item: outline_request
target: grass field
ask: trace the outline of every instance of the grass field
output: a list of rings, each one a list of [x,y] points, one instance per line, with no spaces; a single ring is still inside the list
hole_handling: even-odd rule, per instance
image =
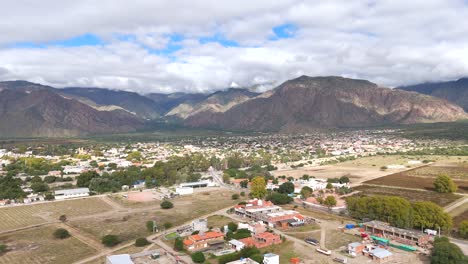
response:
[[[60,264],[65,263],[72,263],[78,260],[96,253],[95,249],[90,247],[73,237],[62,240],[54,239],[52,235],[56,228],[52,226],[40,227],[5,235],[0,236],[0,242],[8,245],[9,251],[0,257],[0,264],[20,263],[25,264],[54,263]]]
[[[293,210],[297,211],[302,214],[302,215],[312,217],[321,220],[325,220],[332,221],[330,220],[341,221],[346,221],[353,220],[350,218],[346,218],[348,217],[341,216],[323,211],[318,210],[306,209],[305,209],[300,206],[296,208],[295,209],[293,205],[289,204],[290,205],[286,205],[282,206],[283,209],[288,210]]]
[[[393,188],[374,186],[365,185],[361,185],[353,188],[353,190],[360,191],[362,194],[372,196],[377,195],[394,196],[398,196],[407,199],[412,202],[417,201],[430,201],[435,203],[443,207],[462,197],[460,195],[452,194],[444,193],[446,194],[429,191],[420,190],[422,191],[403,189]]]
[[[434,184],[435,177],[429,176],[411,176],[415,174],[423,175],[434,175],[427,172],[430,171],[439,171],[439,167],[433,166],[428,166],[430,167],[418,168],[410,171],[400,172],[368,181],[364,182],[365,183],[379,185],[394,186],[406,188],[422,189],[429,190],[434,190],[433,182]],[[464,193],[468,193],[468,180],[463,180],[459,178],[455,178],[454,181],[458,186],[458,192]],[[419,171],[423,169],[425,173]]]
[[[337,230],[327,230],[326,233],[326,238],[325,245],[327,249],[335,250],[341,247],[346,246],[350,243],[354,242],[358,242],[362,240],[361,239],[360,237],[344,233]]]
[[[60,215],[64,214],[70,217],[94,214],[108,211],[113,208],[99,198],[88,198],[86,199],[81,199],[37,204],[11,207],[0,208],[0,232],[46,222],[46,219],[50,219],[57,220]]]
[[[174,204],[174,208],[167,210],[161,209],[158,203],[148,202],[153,204],[145,210],[142,208],[138,209],[138,212],[128,213],[121,213],[106,217],[99,217],[80,220],[70,222],[71,225],[89,234],[93,237],[98,240],[103,236],[109,234],[118,235],[122,241],[126,241],[133,240],[139,237],[148,235],[145,224],[149,220],[155,220],[159,226],[167,222],[171,223],[175,226],[183,224],[188,221],[226,207],[235,205],[236,201],[231,200],[232,193],[226,191],[222,192],[218,191],[216,192],[194,194],[196,195],[185,196],[172,200]]]

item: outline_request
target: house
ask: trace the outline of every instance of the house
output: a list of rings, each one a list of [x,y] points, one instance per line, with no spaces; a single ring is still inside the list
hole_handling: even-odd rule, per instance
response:
[[[359,242],[355,242],[348,244],[348,252],[350,255],[355,256],[362,254],[363,250],[365,249],[365,245]]]
[[[226,263],[227,264],[261,264],[249,258],[240,258],[242,259]]]
[[[377,247],[369,251],[369,255],[371,258],[379,263],[382,263],[387,261],[391,258],[392,254],[391,252],[385,249]]]
[[[23,199],[23,202],[26,204],[32,203],[38,201],[44,201],[45,199],[43,195],[38,194],[34,194],[30,193],[32,194],[27,195],[27,197]]]
[[[239,205],[235,206],[234,210],[237,215],[249,218],[256,220],[263,220],[261,216],[263,214],[269,213],[278,212],[282,210],[281,207],[275,205],[271,202],[262,200],[255,199],[250,201],[247,204],[243,205]]]
[[[233,249],[237,251],[238,251],[242,250],[245,246],[246,245],[242,242],[238,240],[234,239],[233,239],[228,242],[229,244],[232,248]]]
[[[278,227],[283,229],[287,229],[290,227],[294,227],[301,226],[305,224],[305,217],[296,211],[292,210],[280,210],[282,211],[272,213],[268,213],[264,219],[269,225],[270,226]]]
[[[129,254],[121,254],[119,255],[115,255],[107,256],[106,259],[106,264],[134,264]]]
[[[176,187],[176,193],[179,195],[184,195],[193,194],[194,190],[193,187]]]
[[[268,232],[264,232],[255,235],[251,237],[245,238],[238,240],[245,244],[246,247],[252,247],[261,248],[276,244],[278,244],[282,243],[281,237],[279,235],[272,233]]]
[[[56,200],[61,200],[73,198],[84,197],[89,196],[89,189],[87,188],[75,188],[77,189],[73,189],[59,190],[55,191],[54,194]]]
[[[198,251],[210,248],[210,247],[215,246],[220,244],[224,244],[224,234],[220,232],[210,231],[211,232],[202,233],[194,235],[188,236],[183,242],[186,249],[190,251]]]
[[[278,255],[271,253],[267,253],[265,254],[264,255],[263,264],[279,264],[279,255]]]

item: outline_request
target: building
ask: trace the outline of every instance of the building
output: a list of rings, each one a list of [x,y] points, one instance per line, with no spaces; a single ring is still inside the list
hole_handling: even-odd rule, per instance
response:
[[[211,247],[214,247],[221,244],[224,244],[224,234],[220,232],[219,232],[209,231],[211,232],[202,233],[194,235],[188,236],[183,242],[186,249],[190,251],[199,251],[207,249]]]
[[[369,255],[371,258],[379,263],[383,263],[391,259],[392,254],[391,252],[385,249],[377,247],[369,251]]]
[[[233,239],[228,242],[232,249],[236,250],[237,251],[238,251],[242,250],[245,246],[246,245],[242,242],[238,240],[234,239]]]
[[[397,241],[397,242],[408,245],[413,245],[424,246],[428,244],[431,240],[431,236],[422,232],[414,230],[411,230],[393,227],[383,222],[374,220],[369,222],[363,223],[363,228],[364,226],[366,232],[369,232],[378,237],[381,237]]]
[[[56,200],[62,200],[66,199],[84,197],[89,196],[89,189],[87,188],[75,188],[77,189],[73,189],[59,190],[55,191],[54,194]]]
[[[261,264],[249,258],[242,258],[242,259],[226,263],[227,264]]]
[[[208,231],[208,224],[206,219],[197,219],[193,221],[192,220],[191,226],[192,232],[195,231],[197,231],[201,233],[204,232]]]
[[[279,255],[278,255],[271,253],[268,253],[264,254],[264,257],[263,264],[279,264]]]
[[[263,232],[265,233],[260,233],[255,235],[251,237],[240,239],[239,241],[245,244],[246,247],[252,247],[261,248],[273,245],[282,243],[281,237],[278,235],[273,233],[267,232]]]
[[[194,190],[193,187],[176,187],[176,193],[179,195],[186,195],[193,194]]]
[[[107,256],[106,259],[106,264],[134,264],[129,254],[121,254],[119,255],[115,255]]]
[[[247,204],[243,205],[239,205],[235,206],[235,213],[238,215],[256,220],[263,220],[261,216],[263,214],[278,212],[282,210],[281,207],[275,205],[271,202],[262,200],[255,199],[250,201]]]
[[[348,254],[351,254],[349,255],[354,256],[361,255],[364,249],[365,249],[365,245],[359,242],[354,242],[349,244],[348,245]]]

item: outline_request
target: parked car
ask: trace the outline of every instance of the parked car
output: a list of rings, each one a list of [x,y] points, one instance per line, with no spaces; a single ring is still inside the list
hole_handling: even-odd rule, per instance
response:
[[[306,243],[316,246],[319,244],[319,241],[313,238],[306,238],[305,241]]]

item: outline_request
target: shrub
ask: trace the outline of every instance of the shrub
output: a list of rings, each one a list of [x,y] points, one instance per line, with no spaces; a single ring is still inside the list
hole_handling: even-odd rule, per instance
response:
[[[114,246],[120,243],[118,236],[114,235],[107,235],[103,237],[101,241],[105,246],[110,247]]]
[[[60,229],[55,230],[53,234],[54,237],[58,239],[64,239],[70,237],[70,235],[68,231],[68,230],[62,228],[58,228]]]
[[[228,225],[228,229],[233,232],[236,232],[238,228],[238,224],[237,224],[233,222],[229,222]]]
[[[437,192],[442,193],[452,193],[456,191],[457,189],[457,187],[453,181],[449,176],[445,175],[439,175],[434,182],[434,187]]]
[[[205,262],[205,257],[203,253],[201,252],[194,252],[196,253],[191,254],[192,261],[196,263],[201,263]]]
[[[146,238],[142,237],[141,238],[137,238],[135,242],[135,246],[138,247],[142,247],[150,244],[150,243]]]
[[[165,229],[170,229],[173,225],[173,224],[169,222],[165,222],[163,225]]]
[[[232,196],[232,200],[238,200],[239,198],[239,194],[233,194]]]
[[[1,254],[7,251],[8,249],[7,245],[3,244],[0,244],[0,254]]]
[[[169,209],[173,208],[173,203],[168,200],[164,200],[160,205],[162,209]]]
[[[153,232],[154,228],[154,222],[150,220],[151,221],[147,221],[146,224],[146,228],[149,232]]]
[[[184,247],[183,240],[180,238],[176,238],[174,242],[174,248],[176,251],[180,251],[184,249]]]

